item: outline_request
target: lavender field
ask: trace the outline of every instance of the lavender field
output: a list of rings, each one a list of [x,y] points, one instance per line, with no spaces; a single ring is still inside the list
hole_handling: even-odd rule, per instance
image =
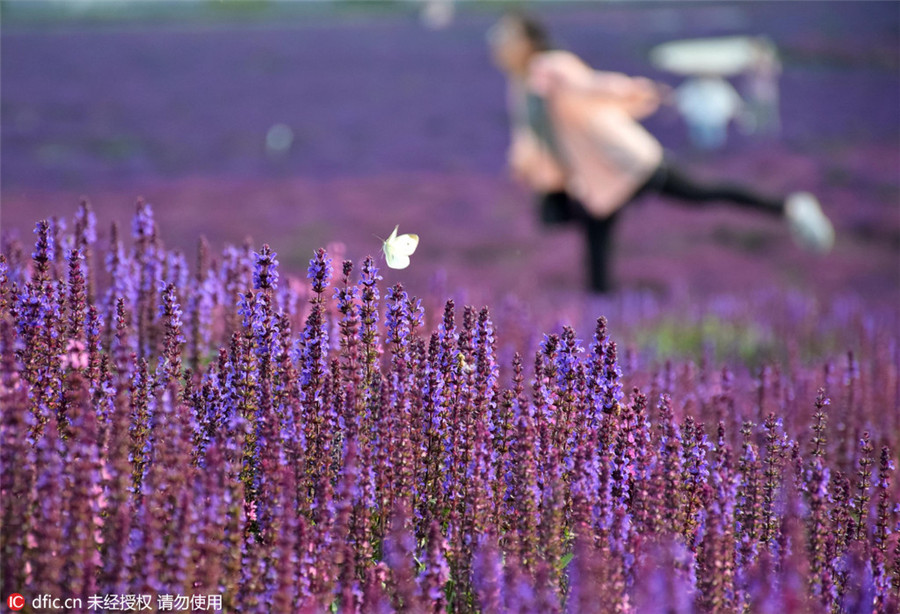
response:
[[[504,176],[506,129],[502,78],[491,67],[482,41],[498,10],[469,6],[447,30],[425,30],[409,9],[181,14],[179,19],[49,20],[7,9],[2,34],[2,254],[0,258],[0,595],[22,594],[25,612],[64,611],[736,613],[896,612],[900,607],[900,306],[900,16],[892,3],[795,3],[538,6],[560,41],[596,65],[676,82],[648,65],[645,52],[655,43],[692,35],[767,32],[783,51],[783,134],[769,140],[733,132],[727,149],[712,156],[691,151],[675,112],[665,109],[646,124],[679,159],[702,176],[739,179],[771,191],[812,190],[836,224],[837,246],[827,257],[802,253],[779,222],[724,208],[696,211],[651,198],[626,211],[617,246],[620,291],[600,297],[584,293],[578,231],[540,228],[528,194]],[[394,224],[422,237],[409,269],[392,271],[376,256]],[[265,133],[276,122],[292,127],[295,142],[282,154],[266,154]],[[57,609],[32,600],[42,595],[81,600]]]

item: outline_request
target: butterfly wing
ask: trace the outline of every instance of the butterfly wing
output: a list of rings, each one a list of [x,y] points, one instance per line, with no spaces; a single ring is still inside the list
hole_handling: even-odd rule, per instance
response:
[[[396,269],[404,269],[408,267],[410,263],[410,259],[408,255],[404,255],[393,251],[385,251],[387,265],[391,268]]]
[[[396,240],[398,226],[395,227],[387,239],[383,241],[382,248],[384,255],[390,266],[390,262],[395,252],[394,247],[393,247]]]
[[[407,256],[412,255],[416,250],[419,240],[418,234],[404,234],[397,237],[395,242],[396,248],[399,252]]]

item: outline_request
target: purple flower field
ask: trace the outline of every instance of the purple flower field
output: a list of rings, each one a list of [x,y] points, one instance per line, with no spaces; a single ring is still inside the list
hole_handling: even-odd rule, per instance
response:
[[[646,124],[683,163],[703,177],[736,179],[776,193],[805,188],[818,194],[837,229],[837,246],[827,257],[802,253],[779,222],[724,207],[698,211],[650,198],[626,211],[616,249],[621,291],[600,298],[583,292],[580,233],[539,227],[530,195],[504,177],[506,123],[502,79],[489,64],[482,41],[498,10],[468,6],[448,30],[425,31],[408,9],[269,13],[160,20],[36,20],[7,11],[2,34],[2,245],[0,265],[0,596],[23,595],[26,612],[202,611],[251,612],[867,613],[900,611],[900,185],[900,16],[890,2],[538,6],[561,42],[598,66],[677,81],[650,69],[645,52],[657,42],[694,35],[767,32],[783,51],[782,136],[772,141],[732,132],[728,148],[712,156],[691,151],[674,110],[664,109]],[[372,256],[395,224],[422,237],[409,269],[394,271]],[[276,122],[292,127],[294,144],[282,155],[266,155],[265,132]],[[82,600],[69,608],[34,607],[39,595]]]
[[[155,605],[166,595],[218,595],[224,611],[257,612],[840,612],[895,611],[900,601],[900,511],[894,469],[900,429],[897,324],[848,301],[813,317],[814,306],[797,297],[750,319],[753,324],[787,327],[783,360],[736,368],[681,357],[649,370],[640,356],[622,354],[603,317],[581,337],[570,325],[539,339],[509,312],[496,327],[491,310],[453,304],[429,311],[399,283],[385,289],[374,259],[336,264],[323,248],[314,253],[305,281],[284,277],[272,248],[228,248],[219,255],[202,248],[195,266],[163,248],[150,206],[139,204],[129,239],[118,235],[108,249],[97,249],[94,214],[84,204],[66,233],[59,223],[39,222],[32,254],[13,249],[0,260],[0,338],[2,342],[3,590],[98,599],[96,610],[117,611],[109,596],[144,596]],[[701,333],[713,339],[746,334],[747,305],[722,304],[701,322]],[[684,320],[673,331],[656,330],[657,343],[689,328]]]
[[[333,242],[344,243],[348,257],[359,261],[376,250],[395,224],[422,237],[416,260],[399,281],[423,296],[435,275],[445,275],[451,291],[465,287],[476,299],[492,303],[511,293],[523,297],[563,292],[568,302],[582,300],[581,234],[574,229],[540,229],[530,196],[506,177],[503,167],[508,139],[503,78],[490,64],[483,37],[497,12],[469,10],[445,31],[425,31],[409,13],[228,21],[115,22],[46,24],[5,20],[3,33],[2,170],[3,228],[28,243],[35,220],[72,214],[82,195],[88,196],[100,220],[99,235],[108,239],[109,222],[128,223],[138,195],[153,203],[166,244],[192,255],[201,234],[217,249],[252,238],[273,245],[290,271],[302,271],[313,250]],[[694,35],[767,32],[781,49],[785,66],[781,86],[783,138],[758,140],[732,130],[730,146],[715,155],[694,154],[687,146],[685,126],[672,108],[664,108],[646,124],[685,166],[704,177],[740,180],[774,194],[800,189],[816,192],[839,229],[836,250],[824,260],[797,251],[782,224],[721,206],[700,212],[650,197],[623,215],[616,267],[623,289],[696,297],[788,287],[828,297],[847,291],[898,301],[900,232],[900,85],[898,17],[889,2],[793,2],[629,7],[542,9],[556,38],[597,67],[651,76],[677,85],[677,78],[654,71],[646,58],[654,43]],[[295,142],[284,156],[266,156],[265,133],[277,122],[292,127]]]

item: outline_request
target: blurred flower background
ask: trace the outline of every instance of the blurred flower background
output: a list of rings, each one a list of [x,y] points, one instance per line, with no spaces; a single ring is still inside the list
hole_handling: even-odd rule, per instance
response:
[[[509,180],[503,168],[508,137],[503,77],[490,65],[484,34],[503,9],[516,5],[544,18],[559,45],[576,52],[594,67],[645,75],[678,87],[684,78],[657,70],[648,58],[654,45],[696,36],[767,35],[782,61],[780,135],[745,134],[733,123],[725,147],[713,153],[692,149],[686,126],[674,107],[666,107],[645,123],[670,151],[701,177],[737,179],[774,194],[801,188],[816,193],[837,226],[837,249],[824,259],[798,251],[779,222],[725,208],[697,212],[651,198],[627,210],[618,239],[616,271],[624,289],[697,299],[721,292],[752,293],[778,286],[829,297],[851,290],[873,300],[897,301],[900,284],[900,35],[895,4],[876,2],[733,2],[459,3],[435,23],[419,2],[293,2],[213,0],[192,2],[2,2],[2,222],[4,235],[28,239],[35,219],[73,213],[81,195],[90,198],[106,237],[110,221],[127,224],[139,195],[151,202],[167,245],[193,255],[200,234],[216,248],[251,237],[274,245],[286,270],[301,273],[314,249],[337,242],[356,260],[379,251],[379,242],[396,224],[423,237],[410,269],[388,276],[422,295],[438,281],[488,303],[509,295],[582,301],[582,238],[578,229],[547,231],[539,226],[530,195]]]

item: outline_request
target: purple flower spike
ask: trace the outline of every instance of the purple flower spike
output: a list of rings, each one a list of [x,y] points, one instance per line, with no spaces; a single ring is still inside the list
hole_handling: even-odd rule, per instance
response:
[[[331,264],[332,260],[327,254],[325,250],[320,248],[316,252],[314,257],[310,260],[307,274],[307,278],[311,280],[312,288],[313,292],[317,295],[321,295],[325,290],[329,283],[332,275],[332,268]]]
[[[42,220],[36,224],[34,233],[38,238],[31,258],[35,261],[37,267],[37,271],[46,271],[48,267],[48,263],[54,259],[56,246],[55,248],[54,236],[51,231],[50,223],[46,220]]]
[[[270,248],[268,244],[264,244],[260,252],[253,254],[255,260],[253,278],[253,288],[259,290],[276,290],[278,286],[278,282],[279,278],[277,254]]]

